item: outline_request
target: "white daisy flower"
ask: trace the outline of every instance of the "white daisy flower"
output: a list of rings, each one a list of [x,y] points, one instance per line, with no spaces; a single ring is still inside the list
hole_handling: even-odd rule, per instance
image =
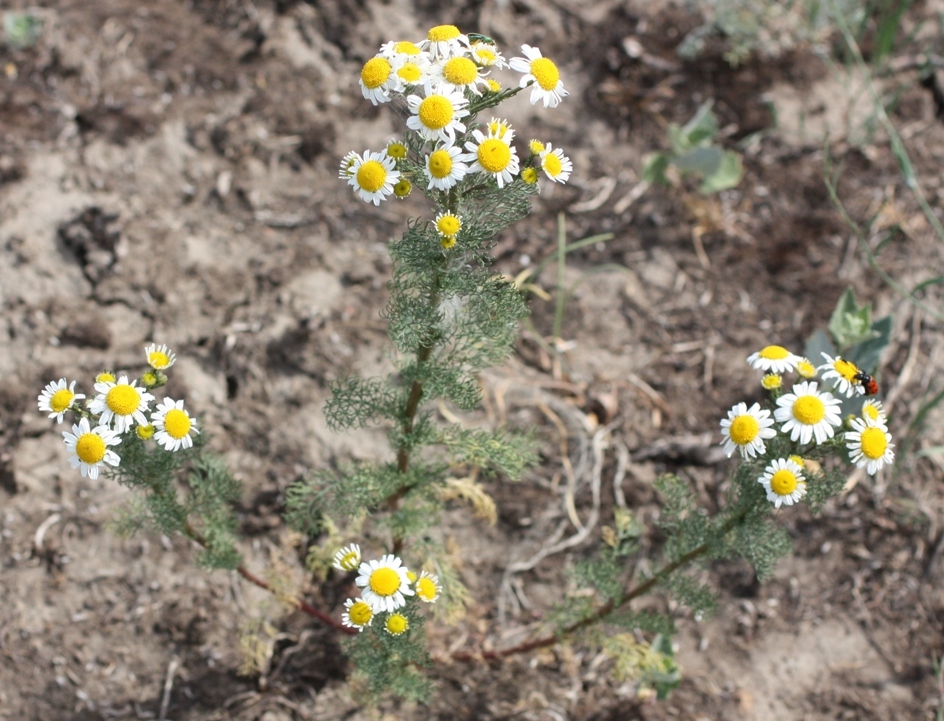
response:
[[[509,144],[513,141],[515,132],[508,121],[493,117],[486,123],[486,134],[492,137],[498,138],[503,140]]]
[[[348,182],[365,202],[371,202],[377,205],[393,193],[393,187],[400,178],[400,172],[395,169],[395,160],[390,158],[385,150],[380,152],[365,151],[364,155],[354,162]]]
[[[429,74],[430,64],[428,62],[415,61],[411,60],[394,64],[394,72],[397,77],[401,91],[407,87],[423,86],[427,84],[429,80]]]
[[[422,49],[415,43],[408,41],[391,41],[381,46],[379,53],[380,56],[392,61],[403,60],[413,60],[424,59],[428,62]]]
[[[153,438],[168,451],[175,451],[192,447],[193,441],[191,434],[199,434],[196,421],[190,417],[188,412],[184,408],[184,400],[175,401],[166,397],[163,402],[157,405],[156,410],[152,417],[152,423],[157,431]]]
[[[433,603],[438,599],[442,592],[442,588],[436,575],[431,574],[424,570],[414,584],[415,591],[418,598],[427,603]]]
[[[110,429],[105,425],[100,425],[92,430],[88,418],[82,418],[78,424],[72,426],[72,433],[63,432],[65,444],[71,452],[69,460],[72,467],[81,469],[81,475],[94,479],[98,478],[100,468],[105,464],[117,467],[121,458],[107,447],[120,444],[120,439],[117,432]]]
[[[392,635],[398,636],[406,632],[409,628],[409,622],[406,616],[400,613],[392,613],[387,619],[385,623],[385,630]]]
[[[818,371],[822,372],[822,380],[824,384],[831,383],[835,391],[851,398],[857,395],[863,395],[865,391],[864,387],[854,378],[860,371],[855,364],[840,357],[833,358],[825,353],[821,353],[827,362],[819,367]]]
[[[761,409],[760,404],[754,403],[749,410],[744,402],[738,404],[729,410],[727,419],[721,420],[721,430],[724,437],[722,444],[726,455],[730,458],[736,449],[744,459],[751,458],[765,453],[766,448],[764,440],[776,437],[776,432],[773,428],[774,421],[769,410]]]
[[[399,79],[395,72],[392,64],[387,58],[376,56],[366,62],[361,70],[359,82],[363,96],[375,105],[391,101],[390,92],[399,89]]]
[[[768,345],[760,351],[754,353],[748,357],[747,361],[754,369],[781,374],[794,371],[801,358],[778,345]]]
[[[796,371],[801,378],[808,380],[815,378],[817,374],[817,369],[808,358],[803,357],[797,362]]]
[[[342,158],[339,169],[339,179],[349,183],[356,171],[354,169],[362,160],[360,154],[352,150]]]
[[[153,343],[145,348],[146,359],[148,363],[153,369],[163,371],[173,366],[176,360],[176,354],[165,345],[159,345]]]
[[[429,77],[431,86],[440,92],[457,91],[461,92],[467,89],[475,95],[480,96],[482,91],[476,86],[487,88],[487,79],[480,74],[478,66],[472,59],[462,56],[456,56],[443,62],[432,65],[429,70]]]
[[[512,59],[509,64],[510,68],[515,71],[525,73],[519,82],[519,87],[524,87],[533,83],[530,101],[532,106],[541,100],[545,108],[550,107],[556,107],[568,93],[563,86],[557,66],[550,60],[543,57],[539,49],[528,45],[522,45],[522,51],[526,57],[517,57]]]
[[[519,171],[519,163],[515,150],[510,144],[510,136],[514,134],[509,130],[505,135],[508,140],[490,135],[486,136],[479,130],[474,130],[472,134],[475,140],[466,142],[465,147],[469,152],[460,156],[461,160],[471,163],[469,172],[480,172],[492,175],[501,189],[505,183],[511,183],[514,177]]]
[[[469,48],[469,38],[460,32],[455,25],[440,25],[430,29],[426,39],[420,42],[419,46],[428,52],[432,60],[451,57],[462,54]]]
[[[145,414],[148,410],[148,405],[155,397],[144,389],[136,387],[137,379],[129,383],[127,376],[121,375],[116,382],[104,381],[96,383],[94,388],[98,393],[89,406],[89,410],[92,414],[100,416],[100,424],[112,427],[118,434],[122,434],[136,423],[140,425],[148,425]]]
[[[483,42],[472,42],[469,49],[472,58],[480,67],[503,69],[508,66],[507,62],[494,45]]]
[[[455,239],[461,230],[462,226],[461,218],[457,215],[443,211],[437,215],[434,225],[441,239]]]
[[[852,461],[858,467],[865,467],[868,474],[873,475],[886,464],[891,464],[894,460],[894,445],[891,441],[891,436],[885,425],[873,420],[856,418],[851,421],[853,430],[845,432],[844,439]]]
[[[76,394],[74,390],[76,381],[72,381],[68,386],[65,377],[56,381],[48,383],[37,398],[39,411],[49,413],[48,418],[57,418],[57,423],[61,424],[65,413],[71,408],[76,401],[86,398],[84,394]]]
[[[469,114],[467,109],[468,101],[462,93],[457,91],[444,91],[436,93],[428,82],[425,86],[426,97],[411,95],[406,98],[411,115],[407,120],[407,126],[418,133],[427,140],[433,142],[441,141],[450,145],[454,143],[456,132],[466,132],[466,127],[460,120]]]
[[[842,423],[840,415],[840,401],[830,393],[817,391],[817,382],[802,382],[793,386],[792,392],[779,397],[776,402],[778,406],[774,414],[776,421],[783,423],[781,430],[785,433],[790,433],[790,440],[808,444],[813,437],[818,445],[833,437],[835,431]]]
[[[563,154],[561,149],[553,149],[549,142],[538,155],[541,168],[552,181],[562,183],[566,183],[573,168],[572,164],[569,158]]]
[[[406,604],[405,595],[414,595],[414,591],[410,588],[407,570],[400,558],[390,553],[382,557],[379,561],[373,560],[361,564],[359,570],[360,575],[354,580],[357,586],[363,588],[362,594],[364,601],[370,605],[374,613],[385,612],[389,613]]]
[[[358,567],[361,561],[361,551],[358,544],[352,544],[342,548],[335,554],[333,564],[336,569],[346,572],[354,570]]]
[[[356,628],[360,631],[363,631],[365,627],[371,625],[374,614],[374,612],[370,605],[361,599],[348,598],[345,602],[345,610],[342,616],[342,623],[348,627]]]
[[[767,493],[767,500],[773,502],[778,509],[782,505],[790,506],[799,501],[806,493],[807,489],[802,466],[790,458],[780,458],[772,461],[766,468],[762,476],[756,480],[764,486]]]
[[[459,158],[462,152],[461,148],[455,145],[437,148],[427,156],[424,172],[429,181],[428,188],[444,191],[453,187],[464,178],[469,171],[469,166]]]
[[[869,398],[864,400],[861,410],[861,415],[863,419],[873,422],[876,425],[882,426],[887,428],[887,417],[885,413],[883,405],[881,401],[873,398]]]

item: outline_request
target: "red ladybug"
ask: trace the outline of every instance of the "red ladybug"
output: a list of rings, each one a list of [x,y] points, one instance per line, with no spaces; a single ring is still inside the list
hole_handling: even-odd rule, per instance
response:
[[[858,371],[852,378],[862,384],[866,395],[870,396],[878,394],[879,389],[879,385],[875,379],[870,375],[862,371]]]

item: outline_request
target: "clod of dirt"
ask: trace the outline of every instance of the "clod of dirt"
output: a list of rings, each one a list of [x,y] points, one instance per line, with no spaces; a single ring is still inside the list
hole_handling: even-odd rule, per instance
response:
[[[121,231],[110,227],[118,218],[118,214],[108,214],[95,205],[85,209],[74,218],[58,227],[58,237],[80,264],[87,279],[94,285],[101,281],[110,270],[117,260],[117,249],[121,236]]]

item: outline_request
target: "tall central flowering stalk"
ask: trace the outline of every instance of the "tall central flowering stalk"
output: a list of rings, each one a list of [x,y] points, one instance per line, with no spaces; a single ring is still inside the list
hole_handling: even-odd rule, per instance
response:
[[[527,309],[520,290],[490,269],[497,234],[528,213],[542,173],[551,182],[566,183],[573,168],[570,160],[549,142],[534,140],[520,146],[513,126],[491,110],[526,89],[532,103],[554,108],[567,96],[557,66],[537,49],[523,44],[521,56],[507,61],[490,38],[464,35],[453,25],[434,26],[422,42],[389,41],[360,70],[360,92],[375,105],[389,103],[405,116],[404,134],[378,150],[352,151],[341,160],[339,176],[361,200],[377,205],[392,198],[405,199],[418,189],[432,203],[432,210],[411,220],[403,237],[388,246],[394,264],[386,315],[391,339],[398,352],[396,373],[387,378],[344,378],[336,384],[325,411],[330,426],[337,431],[377,422],[386,423],[393,452],[389,462],[358,464],[337,473],[323,472],[289,491],[289,520],[310,533],[337,528],[369,515],[382,533],[364,542],[385,546],[382,560],[360,563],[359,546],[348,546],[344,566],[335,558],[336,569],[360,572],[361,599],[350,599],[344,622],[360,631],[350,651],[353,659],[375,689],[416,696],[422,684],[410,673],[425,657],[418,646],[423,620],[412,613],[417,601],[437,597],[441,582],[446,605],[454,608],[465,593],[445,559],[447,554],[424,531],[436,523],[442,503],[451,498],[488,499],[474,477],[495,472],[515,480],[534,458],[528,439],[508,431],[438,423],[429,409],[434,400],[446,401],[461,410],[473,410],[480,402],[479,372],[505,359]],[[430,570],[411,580],[398,554],[409,553]],[[497,72],[518,73],[513,86],[503,90]],[[450,478],[455,468],[471,469],[466,480]]]

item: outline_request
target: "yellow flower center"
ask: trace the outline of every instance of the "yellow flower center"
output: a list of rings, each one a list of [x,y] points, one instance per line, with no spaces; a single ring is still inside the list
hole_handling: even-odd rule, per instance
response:
[[[504,137],[508,129],[508,125],[502,121],[493,121],[488,122],[487,127],[489,134],[495,137],[500,138]]]
[[[407,62],[398,69],[397,72],[398,76],[407,84],[414,85],[418,83],[422,76],[422,71],[420,67],[414,63],[410,62]]]
[[[393,142],[388,145],[386,149],[388,156],[395,159],[404,159],[407,155],[407,148],[403,143],[397,142]]]
[[[478,76],[478,69],[473,61],[465,57],[458,57],[450,59],[446,62],[443,68],[443,76],[449,82],[456,86],[468,85],[474,82]]]
[[[434,130],[438,130],[447,126],[452,122],[454,111],[451,101],[446,97],[439,95],[433,95],[424,99],[420,104],[418,110],[418,117],[424,126]]]
[[[344,569],[348,571],[353,570],[357,565],[359,561],[359,553],[355,550],[352,549],[343,556],[338,563]]]
[[[421,51],[417,45],[408,41],[400,41],[395,44],[394,49],[396,53],[408,55],[419,55]]]
[[[440,242],[442,248],[447,250],[451,248],[455,245],[457,241],[456,236],[450,236],[448,237],[443,237]]]
[[[443,149],[439,149],[430,154],[429,161],[429,168],[430,172],[435,178],[440,179],[448,177],[452,170],[453,162],[449,152]]]
[[[117,379],[114,374],[107,372],[102,372],[95,377],[96,382],[109,382],[114,383]]]
[[[139,438],[143,440],[147,440],[151,438],[155,433],[156,429],[154,425],[139,426],[136,428],[136,432]]]
[[[854,381],[855,376],[859,371],[857,366],[852,362],[839,358],[833,364],[834,368],[843,378],[851,383]]]
[[[423,600],[429,602],[433,600],[436,596],[436,587],[433,581],[428,577],[421,577],[416,584],[416,594]]]
[[[547,172],[549,176],[554,177],[558,176],[562,170],[562,165],[558,156],[552,153],[548,153],[544,158],[542,162],[542,168]]]
[[[408,621],[406,617],[399,613],[395,613],[388,618],[386,624],[386,628],[392,635],[399,635],[406,631],[408,627]]]
[[[412,185],[409,180],[403,178],[394,185],[393,190],[394,195],[399,198],[404,198],[411,194],[412,189]]]
[[[540,87],[546,91],[550,91],[556,88],[559,82],[559,72],[555,64],[547,58],[538,58],[531,62],[530,67],[531,73]]]
[[[815,377],[816,373],[816,368],[809,360],[803,359],[797,364],[797,371],[800,376],[807,379]]]
[[[810,395],[807,395],[798,397],[793,406],[793,414],[795,419],[806,425],[814,425],[822,421],[825,416],[826,410],[825,405],[818,397]]]
[[[771,345],[762,349],[759,354],[759,357],[770,360],[782,360],[789,357],[789,351],[782,347],[777,345]]]
[[[862,415],[874,421],[878,420],[880,416],[880,413],[877,407],[870,403],[865,403],[862,408]]]
[[[730,428],[730,437],[737,445],[744,445],[753,441],[761,430],[757,419],[750,415],[741,415],[733,419]]]
[[[545,145],[540,141],[535,139],[529,140],[529,150],[534,154],[539,154],[545,150]]]
[[[385,58],[376,57],[366,62],[361,71],[361,79],[365,87],[372,90],[381,86],[386,82],[393,68]]]
[[[428,40],[432,42],[439,42],[446,41],[458,38],[461,34],[457,27],[453,25],[440,25],[430,29],[428,33]]]
[[[475,48],[476,56],[481,63],[486,66],[492,65],[496,62],[497,58],[496,54],[492,51],[484,47],[479,43]]]
[[[398,591],[401,584],[401,580],[399,574],[394,569],[383,567],[372,572],[369,579],[369,584],[372,591],[377,594],[384,597],[392,595]]]
[[[531,185],[537,182],[538,178],[538,174],[536,170],[532,167],[528,167],[523,170],[521,174],[521,180],[527,184]]]
[[[437,229],[442,236],[447,237],[455,237],[461,228],[461,222],[459,218],[453,215],[445,215],[436,222]]]
[[[378,161],[374,160],[368,160],[361,165],[357,172],[356,179],[359,187],[371,193],[379,191],[385,184],[387,177],[387,171],[384,165]]]
[[[782,377],[778,374],[767,374],[761,379],[762,387],[767,390],[773,390],[781,387],[782,383]]]
[[[363,601],[356,601],[351,607],[349,611],[349,617],[352,623],[358,626],[365,626],[372,618],[373,612],[369,604]]]
[[[504,141],[494,138],[488,138],[482,142],[478,148],[477,153],[478,162],[487,172],[494,173],[498,173],[504,170],[510,162],[511,158],[511,149]]]
[[[106,405],[113,413],[119,416],[126,416],[131,414],[138,409],[140,402],[140,396],[137,390],[130,385],[122,384],[115,386],[109,390],[106,396]]]
[[[493,79],[487,79],[487,83],[489,91],[493,93],[498,93],[501,89],[501,84],[497,81]]]
[[[191,428],[191,421],[186,412],[182,410],[174,408],[167,412],[164,419],[164,427],[167,433],[173,438],[178,440],[187,436]]]
[[[85,433],[78,438],[75,447],[76,454],[81,461],[87,464],[92,465],[99,463],[104,459],[107,450],[105,442],[97,433]]]
[[[782,496],[791,494],[795,491],[798,485],[798,480],[796,475],[791,471],[787,469],[781,469],[773,474],[770,484],[773,491],[777,494]]]
[[[802,468],[805,467],[805,463],[802,457],[795,455],[790,455],[788,458]]]
[[[861,436],[861,447],[863,455],[872,460],[876,460],[882,458],[885,454],[888,443],[887,435],[879,428],[870,427],[862,431]]]
[[[75,394],[67,388],[59,390],[53,394],[50,400],[50,406],[51,410],[59,414],[69,408],[73,400]]]
[[[170,361],[169,357],[166,353],[159,351],[154,351],[149,354],[148,361],[149,365],[156,369],[162,369],[167,367]]]

